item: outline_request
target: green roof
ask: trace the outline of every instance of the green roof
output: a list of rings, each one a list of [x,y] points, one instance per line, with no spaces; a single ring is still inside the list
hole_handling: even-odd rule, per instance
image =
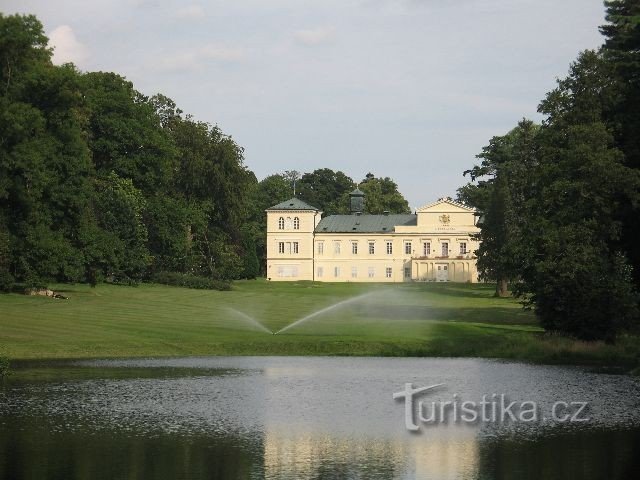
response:
[[[306,202],[294,197],[288,200],[273,206],[266,210],[306,210],[319,211],[319,209],[306,203]]]
[[[413,226],[417,225],[417,216],[414,214],[404,214],[372,215],[363,214],[361,215],[333,215],[323,218],[315,229],[315,233],[383,233],[395,231],[395,226]]]

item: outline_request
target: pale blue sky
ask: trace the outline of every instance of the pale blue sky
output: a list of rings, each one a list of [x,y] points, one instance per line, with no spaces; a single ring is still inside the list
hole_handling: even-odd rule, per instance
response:
[[[505,133],[523,116],[539,120],[535,107],[581,51],[603,43],[597,28],[604,20],[602,0],[242,0],[189,2],[142,0],[0,0],[0,10],[5,13],[36,13],[56,47],[56,62],[73,61],[83,70],[115,71],[129,78],[143,94],[162,93],[174,99],[187,114],[219,126],[245,148],[246,163],[259,177],[289,169],[308,171],[322,167],[342,170],[358,181],[368,172],[394,178],[413,208],[451,194],[466,180],[461,175],[491,136]]]

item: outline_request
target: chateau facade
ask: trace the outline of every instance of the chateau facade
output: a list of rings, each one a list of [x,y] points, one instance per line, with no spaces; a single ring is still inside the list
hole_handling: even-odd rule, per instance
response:
[[[412,281],[463,282],[478,282],[474,251],[479,247],[474,235],[479,232],[475,210],[446,197],[420,208],[413,214],[395,214],[369,215],[364,213],[364,193],[357,189],[350,194],[351,215],[333,215],[322,218],[322,212],[297,198],[293,198],[267,209],[267,279],[274,281],[290,281],[303,280],[337,282],[408,282]]]

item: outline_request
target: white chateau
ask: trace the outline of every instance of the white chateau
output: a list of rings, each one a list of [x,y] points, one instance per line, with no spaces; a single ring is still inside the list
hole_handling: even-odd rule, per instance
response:
[[[290,281],[303,280],[337,282],[398,282],[425,281],[478,282],[478,277],[474,252],[479,246],[473,235],[479,232],[475,210],[448,198],[442,198],[417,210],[415,214],[393,214],[371,215],[363,213],[364,193],[357,189],[350,194],[351,215],[333,215],[322,218],[322,212],[297,198],[293,198],[267,209],[267,279],[274,281]]]

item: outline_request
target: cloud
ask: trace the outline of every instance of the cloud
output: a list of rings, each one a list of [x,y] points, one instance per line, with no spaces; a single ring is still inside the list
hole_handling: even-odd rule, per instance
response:
[[[54,64],[61,64],[71,62],[79,65],[89,58],[89,50],[85,45],[78,41],[72,28],[67,25],[61,25],[52,31],[49,35],[50,45],[54,47],[53,60]]]
[[[166,56],[158,63],[157,68],[163,71],[196,71],[201,69],[207,64],[212,62],[229,63],[239,62],[245,58],[246,53],[243,48],[235,47],[229,47],[218,45],[208,45],[192,51],[186,51]]]
[[[295,40],[300,43],[307,46],[316,46],[327,42],[331,40],[335,31],[334,27],[320,27],[313,29],[309,29],[299,30],[294,33]]]
[[[176,13],[176,17],[181,19],[192,20],[196,20],[201,19],[205,17],[205,12],[203,8],[199,5],[192,5],[179,9]]]

